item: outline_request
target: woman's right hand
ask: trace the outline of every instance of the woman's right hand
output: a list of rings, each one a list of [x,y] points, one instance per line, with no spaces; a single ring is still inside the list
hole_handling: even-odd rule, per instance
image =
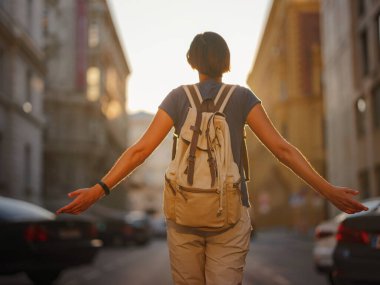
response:
[[[88,209],[90,207],[102,197],[104,196],[104,192],[100,185],[98,184],[90,188],[79,189],[69,193],[68,195],[70,198],[74,198],[74,200],[65,206],[56,211],[56,214],[66,213],[71,214],[77,215]]]
[[[354,199],[354,196],[358,195],[359,191],[345,187],[332,186],[329,190],[323,193],[324,196],[336,207],[340,210],[346,213],[351,214],[357,213],[362,211],[366,211],[369,209],[359,202]]]

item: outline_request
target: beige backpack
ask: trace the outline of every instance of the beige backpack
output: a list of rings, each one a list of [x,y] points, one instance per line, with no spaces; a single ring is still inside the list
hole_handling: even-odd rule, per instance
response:
[[[214,100],[209,99],[203,100],[196,85],[183,86],[191,106],[188,112],[186,119],[177,139],[175,139],[173,147],[173,159],[166,170],[165,177],[164,200],[164,212],[167,219],[181,225],[208,231],[219,231],[234,225],[239,221],[241,213],[241,193],[240,189],[241,179],[238,166],[234,161],[231,146],[229,128],[223,111],[236,86],[223,84]],[[246,150],[244,141],[243,157],[244,165],[247,166]],[[249,171],[245,168],[246,176]]]

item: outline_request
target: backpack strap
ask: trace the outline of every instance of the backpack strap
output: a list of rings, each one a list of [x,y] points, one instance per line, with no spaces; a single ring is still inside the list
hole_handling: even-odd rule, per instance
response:
[[[176,131],[176,129],[173,133],[173,138],[172,153],[172,160],[174,160],[176,154],[177,148],[178,135]]]
[[[192,108],[199,109],[201,105],[202,99],[198,89],[193,85],[184,85],[182,86],[187,96],[189,101]],[[176,154],[178,137],[179,137],[179,131],[178,133],[176,129],[173,134],[173,138],[172,155],[172,160],[174,160]]]
[[[224,113],[223,112],[228,101],[232,95],[236,87],[236,85],[222,85],[221,89],[215,99],[216,104],[215,109],[222,113]],[[250,175],[249,164],[247,147],[246,142],[246,132],[244,128],[243,130],[243,138],[241,146],[241,162],[243,167],[243,171],[242,175],[247,183],[250,179]]]
[[[244,127],[243,132],[243,137],[241,149],[241,162],[243,166],[243,176],[246,182],[250,181],[250,173],[249,164],[247,147],[246,140],[246,131]]]
[[[215,101],[215,105],[217,105],[219,101],[222,96],[222,94],[225,89],[229,85],[223,84],[220,88],[216,96],[215,95],[214,103]],[[223,98],[222,101],[224,100]],[[224,99],[224,96],[223,97]]]
[[[195,154],[198,142],[199,136],[201,132],[200,125],[201,125],[202,117],[201,104],[203,100],[202,99],[198,89],[195,85],[191,85],[187,86],[183,86],[190,102],[191,106],[196,108],[197,112],[195,123],[191,128],[193,131],[192,139],[190,143],[190,147],[188,159],[187,180],[188,184],[191,185],[193,184],[193,180],[195,164]]]
[[[184,85],[183,87],[190,103],[191,107],[196,109],[199,110],[200,110],[201,104],[203,100],[198,89],[195,85]]]
[[[216,102],[215,110],[219,111],[219,112],[223,113],[225,107],[227,103],[236,87],[236,85],[225,85],[225,88],[223,88],[222,92],[215,98]]]

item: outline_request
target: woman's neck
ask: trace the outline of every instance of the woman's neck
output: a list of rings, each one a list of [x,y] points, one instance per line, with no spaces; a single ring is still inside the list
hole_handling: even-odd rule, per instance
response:
[[[199,81],[201,82],[209,80],[213,80],[217,82],[222,82],[222,77],[214,78],[209,76],[205,74],[199,73]]]

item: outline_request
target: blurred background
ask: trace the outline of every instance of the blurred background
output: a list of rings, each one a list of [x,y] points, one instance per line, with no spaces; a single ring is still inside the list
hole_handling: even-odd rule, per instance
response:
[[[360,189],[358,199],[363,201],[376,200],[380,192],[380,0],[317,0],[211,1],[63,0],[0,0],[0,198],[21,200],[52,212],[68,202],[67,192],[92,185],[107,172],[120,154],[143,134],[159,104],[171,90],[182,84],[195,83],[198,75],[187,65],[185,54],[195,34],[209,30],[221,33],[231,48],[232,71],[225,76],[224,81],[249,87],[261,100],[275,126],[286,139],[300,149],[319,173],[333,184]],[[22,273],[0,277],[0,284],[39,284],[95,284],[171,284],[165,236],[165,224],[162,212],[162,189],[164,173],[171,156],[172,139],[170,134],[149,159],[107,197],[78,218],[51,218],[85,221],[94,226],[95,233],[87,239],[101,241],[101,250],[91,261],[73,266],[66,265],[55,269],[56,277],[41,281],[38,277],[47,273],[44,268],[4,270],[0,273],[28,272],[29,279]],[[246,284],[327,284],[332,278],[333,260],[325,266],[318,264],[318,252],[315,248],[322,235],[318,226],[340,214],[339,212],[275,159],[256,138],[252,132],[247,130],[252,180],[249,185],[253,229],[252,248],[247,260]],[[337,242],[335,238],[341,218],[325,235],[335,241],[322,249],[331,259]],[[28,242],[47,242],[39,233],[49,234],[38,226],[37,234],[29,228],[22,233]],[[78,228],[62,229],[65,241],[86,236]],[[369,232],[376,250],[380,247],[380,227]],[[0,216],[1,235],[10,222]],[[9,263],[9,251],[0,262]],[[15,259],[22,264],[24,256]]]

